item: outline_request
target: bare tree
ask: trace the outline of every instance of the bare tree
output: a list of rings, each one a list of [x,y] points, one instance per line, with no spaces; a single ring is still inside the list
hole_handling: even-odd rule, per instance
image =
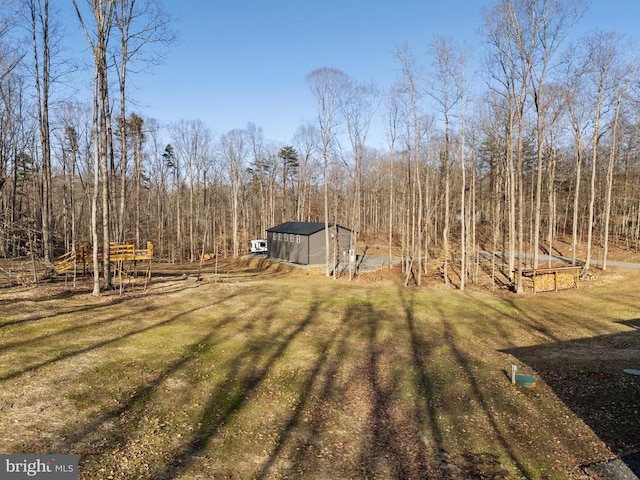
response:
[[[68,198],[64,214],[69,226],[64,228],[69,232],[68,239],[64,241],[68,251],[76,251],[81,241],[88,241],[91,232],[86,223],[81,221],[84,212],[90,209],[90,205],[86,204],[90,197],[91,191],[91,185],[89,181],[93,173],[91,155],[92,147],[92,110],[91,105],[80,103],[66,103],[61,106],[60,119],[64,128],[58,132],[58,144],[61,151],[63,171],[65,172]]]
[[[120,201],[116,235],[121,242],[123,240],[126,202],[127,160],[127,110],[127,81],[133,61],[155,64],[160,60],[163,50],[159,49],[151,50],[156,45],[168,46],[174,39],[174,35],[170,28],[170,19],[164,11],[160,0],[115,0],[114,23],[118,30],[120,39],[119,52],[113,56],[115,62],[120,96],[120,112],[119,117],[121,161],[120,190]]]
[[[253,184],[257,183],[257,187],[259,191],[260,201],[258,206],[260,222],[259,232],[263,232],[275,223],[275,185],[276,167],[273,161],[273,156],[268,153],[265,143],[263,130],[250,122],[246,128],[248,140],[251,148],[252,159],[249,168]]]
[[[469,222],[466,209],[467,195],[466,130],[466,104],[467,100],[466,67],[467,61],[466,56],[464,53],[457,56],[457,60],[458,68],[454,74],[455,88],[456,95],[459,99],[460,137],[459,157],[461,173],[460,198],[460,223],[461,227],[460,240],[460,289],[464,291],[467,274],[467,258],[469,239],[467,233],[467,224],[471,223],[475,227],[475,188],[475,183],[472,183],[471,194],[471,204],[472,208],[469,214],[472,222]],[[475,242],[475,229],[471,238]],[[475,174],[472,179],[475,180]]]
[[[444,217],[442,230],[443,252],[443,278],[445,283],[449,283],[448,265],[451,254],[450,249],[450,210],[451,170],[450,159],[452,154],[451,147],[451,122],[452,110],[461,101],[460,80],[461,76],[459,69],[462,64],[461,60],[456,54],[452,41],[438,35],[431,43],[431,52],[435,69],[434,81],[430,82],[431,88],[427,90],[427,94],[435,100],[442,114],[444,122],[444,148],[441,154],[442,168],[444,179]],[[461,206],[464,208],[464,198]],[[464,241],[461,237],[461,246]],[[463,282],[460,287],[464,288]]]
[[[518,50],[529,74],[528,79],[536,114],[536,122],[537,156],[533,237],[533,267],[538,268],[541,215],[542,181],[545,130],[550,124],[546,120],[548,104],[547,93],[547,77],[553,66],[552,61],[566,37],[583,12],[583,2],[579,0],[519,0],[513,2],[514,6],[509,9],[512,21],[512,27]]]
[[[26,53],[12,47],[11,42],[10,35],[12,31],[18,23],[15,13],[12,8],[5,8],[0,13],[0,86],[12,75],[13,75]],[[6,104],[6,99],[2,97],[2,102]]]
[[[633,76],[633,68],[629,65],[623,65],[618,57],[618,46],[619,38],[613,35],[610,40],[612,44],[611,52],[613,59],[611,78],[611,102],[615,103],[614,114],[611,120],[611,136],[607,169],[606,174],[606,188],[604,209],[603,230],[603,248],[602,269],[606,271],[609,246],[609,233],[611,217],[612,201],[612,196],[614,184],[614,169],[618,152],[618,145],[620,140],[619,128],[623,101],[628,94],[630,89],[631,79]]]
[[[127,130],[131,139],[133,160],[134,204],[135,242],[138,248],[142,248],[140,231],[141,223],[141,196],[143,171],[142,158],[145,140],[144,125],[144,120],[139,115],[132,113],[129,118]]]
[[[345,121],[348,136],[351,144],[354,163],[353,168],[353,202],[351,228],[352,232],[349,249],[354,253],[356,248],[358,239],[362,229],[362,174],[366,151],[365,145],[372,118],[378,106],[378,89],[372,82],[366,83],[361,83],[349,78],[340,99],[340,110]],[[353,275],[353,266],[350,260],[349,265],[349,276],[351,281]]]
[[[42,160],[42,236],[44,260],[47,266],[46,275],[52,275],[53,247],[52,226],[51,136],[50,132],[49,107],[51,80],[51,34],[49,4],[48,0],[26,0],[29,11],[33,49],[35,86],[37,99],[37,112]]]
[[[403,103],[403,108],[406,118],[404,125],[406,129],[406,139],[408,157],[407,180],[407,187],[411,189],[406,198],[406,249],[407,253],[405,286],[414,276],[417,286],[421,285],[423,261],[423,248],[426,244],[423,229],[423,203],[424,199],[420,165],[421,145],[424,126],[419,115],[419,101],[421,97],[418,81],[419,70],[413,54],[406,44],[395,52],[395,57],[401,66],[401,76],[398,83],[397,88]],[[413,270],[413,264],[417,265],[417,276]]]
[[[77,167],[80,147],[79,142],[78,133],[65,112],[62,114],[66,116],[64,130],[60,142],[62,153],[62,162],[64,178],[64,207],[65,229],[65,250],[75,252],[78,238],[77,233],[76,198],[76,185]]]
[[[185,171],[188,182],[189,198],[189,210],[188,214],[189,234],[189,261],[194,262],[196,258],[198,219],[196,212],[196,196],[203,179],[203,174],[211,152],[211,134],[208,128],[201,120],[182,120],[169,126],[175,153]]]
[[[247,139],[247,131],[239,129],[234,129],[223,135],[220,139],[220,145],[222,156],[226,165],[227,173],[231,188],[230,196],[231,208],[231,222],[232,244],[233,256],[238,257],[240,253],[239,222],[240,218],[240,194],[242,177],[247,158],[249,146]]]
[[[549,267],[552,263],[552,256],[555,231],[556,231],[557,213],[557,190],[556,179],[558,162],[561,156],[557,143],[559,122],[565,113],[564,90],[562,86],[557,84],[547,86],[548,100],[545,118],[546,127],[545,154],[545,158],[547,197],[547,246],[549,254]]]
[[[593,130],[591,140],[592,153],[591,157],[590,190],[588,210],[588,218],[586,256],[584,268],[585,273],[590,269],[592,257],[592,249],[596,196],[597,198],[596,185],[597,169],[600,143],[602,132],[602,126],[603,116],[608,103],[614,101],[612,94],[615,79],[613,75],[613,69],[616,58],[616,49],[613,35],[606,33],[597,33],[586,41],[588,64],[587,74],[595,89],[592,106],[593,118]]]
[[[394,186],[395,176],[395,165],[396,145],[398,137],[400,125],[401,105],[400,106],[399,92],[395,89],[391,89],[388,93],[386,99],[387,121],[387,139],[389,150],[389,202],[388,207],[389,211],[388,224],[388,237],[389,267],[391,268],[393,257],[393,244],[394,222],[395,190]]]
[[[162,153],[162,141],[160,137],[160,125],[157,119],[147,118],[143,122],[144,128],[143,133],[146,147],[141,157],[140,173],[144,172],[148,192],[146,200],[146,210],[144,214],[145,220],[144,224],[150,238],[154,238],[154,250],[160,254],[164,251],[164,238],[162,226],[167,213],[166,206],[167,187],[169,175],[168,168],[163,160]]]
[[[587,130],[589,123],[590,106],[588,101],[582,97],[585,93],[587,61],[585,56],[580,54],[579,50],[575,47],[567,50],[565,55],[567,68],[565,75],[565,105],[570,128],[574,138],[575,147],[574,180],[571,241],[572,265],[577,263],[579,211],[582,173],[582,168],[585,158]]]
[[[606,177],[605,209],[603,223],[603,246],[602,269],[606,271],[607,265],[607,260],[609,244],[609,232],[611,213],[611,206],[613,186],[613,182],[614,168],[616,156],[616,150],[618,139],[618,129],[620,116],[620,112],[622,100],[622,91],[618,90],[616,101],[615,111],[611,129],[611,142]]]
[[[484,18],[485,36],[487,41],[490,76],[495,83],[494,90],[504,97],[506,110],[505,135],[505,151],[508,188],[508,239],[509,243],[508,262],[508,275],[516,292],[522,292],[523,247],[524,237],[524,189],[523,172],[525,111],[528,85],[533,64],[530,60],[533,39],[524,36],[520,24],[523,13],[527,11],[525,3],[537,0],[501,0],[495,7],[485,12]],[[517,258],[517,273],[514,279],[515,263]]]
[[[110,114],[107,51],[107,47],[113,25],[115,3],[111,0],[88,0],[89,10],[94,22],[94,32],[90,32],[89,28],[77,4],[76,0],[72,0],[76,13],[92,52],[94,63],[94,192],[92,207],[93,252],[94,285],[93,295],[100,295],[98,255],[99,253],[97,219],[98,203],[98,190],[100,186],[100,172],[102,171],[102,243],[104,279],[104,288],[111,288],[112,282],[111,277],[109,251],[110,236],[109,232],[110,220],[108,159],[110,144]]]
[[[336,113],[337,115],[339,96],[344,90],[347,80],[345,74],[339,69],[328,67],[324,67],[315,70],[307,75],[307,82],[315,99],[322,146],[324,194],[325,250],[325,276],[330,276],[335,270],[332,266],[330,260],[329,204],[329,182],[328,173],[335,141],[337,122]]]
[[[299,127],[295,133],[293,141],[299,154],[299,166],[297,170],[296,181],[296,210],[295,217],[297,221],[310,220],[312,200],[311,202],[312,188],[316,185],[317,173],[320,167],[317,156],[318,151],[318,147],[320,143],[318,126],[310,122]]]

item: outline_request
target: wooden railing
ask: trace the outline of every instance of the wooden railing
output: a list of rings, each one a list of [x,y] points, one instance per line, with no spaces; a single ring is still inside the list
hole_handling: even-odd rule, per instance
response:
[[[84,247],[80,247],[79,251],[72,250],[56,258],[54,265],[55,274],[60,274],[72,271],[78,271],[83,272],[86,270],[87,266]]]
[[[146,245],[147,249],[136,249],[134,245],[129,243],[122,244],[110,243],[109,248],[109,256],[110,262],[116,264],[124,262],[134,262],[146,260],[150,262],[153,258],[154,250],[153,243],[148,241]],[[85,253],[85,248],[81,247],[79,252],[72,251],[56,258],[54,265],[55,271],[58,274],[66,273],[75,269],[81,268],[83,272],[90,267],[91,261],[88,262]],[[102,254],[100,253],[98,258],[102,259]]]

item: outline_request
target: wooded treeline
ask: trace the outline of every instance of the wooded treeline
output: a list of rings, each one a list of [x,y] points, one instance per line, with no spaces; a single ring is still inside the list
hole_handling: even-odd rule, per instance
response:
[[[395,85],[383,92],[372,82],[363,83],[334,68],[318,68],[305,78],[317,106],[316,119],[300,126],[287,144],[265,139],[261,127],[251,124],[216,135],[200,120],[179,120],[165,126],[129,108],[128,77],[132,63],[156,61],[157,48],[172,43],[170,23],[157,0],[89,0],[83,5],[74,4],[78,28],[84,30],[93,71],[94,98],[69,100],[56,93],[69,66],[60,47],[61,38],[47,0],[20,0],[0,24],[0,255],[6,257],[32,256],[50,266],[56,255],[91,245],[96,273],[100,254],[110,242],[154,243],[156,256],[171,262],[198,260],[203,253],[237,257],[247,251],[250,239],[263,237],[267,228],[284,221],[327,221],[354,229],[354,244],[382,245],[402,257],[407,280],[420,285],[423,274],[433,268],[460,288],[476,278],[481,257],[495,279],[521,290],[520,270],[526,265],[539,267],[541,253],[562,253],[585,263],[586,272],[597,258],[605,268],[610,244],[638,250],[640,234],[640,153],[638,144],[640,87],[638,68],[629,40],[611,32],[595,32],[572,41],[571,33],[586,7],[580,0],[498,0],[488,6],[481,21],[484,44],[472,55],[449,38],[434,37],[423,56],[402,45],[394,53],[400,74]],[[375,122],[384,122],[387,148],[367,148],[369,131]],[[111,285],[110,276],[101,280],[95,275],[94,294]],[[19,33],[29,32],[30,44],[14,41]],[[332,259],[327,259],[327,276],[335,271]],[[484,257],[481,252],[505,252]]]

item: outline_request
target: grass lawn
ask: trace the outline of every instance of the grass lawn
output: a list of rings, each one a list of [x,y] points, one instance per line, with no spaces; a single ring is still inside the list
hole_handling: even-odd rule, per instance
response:
[[[469,289],[463,292],[441,286],[404,288],[401,280],[330,280],[312,273],[258,265],[232,268],[223,276],[205,272],[202,280],[157,275],[144,292],[141,288],[94,298],[84,290],[72,291],[61,282],[41,288],[17,287],[0,289],[0,453],[78,453],[81,479],[345,478],[452,479],[587,479],[582,466],[640,451],[640,378],[622,373],[624,368],[640,368],[640,272],[612,271],[575,289],[554,293],[514,295]],[[539,380],[533,390],[512,386],[506,373],[512,364]]]

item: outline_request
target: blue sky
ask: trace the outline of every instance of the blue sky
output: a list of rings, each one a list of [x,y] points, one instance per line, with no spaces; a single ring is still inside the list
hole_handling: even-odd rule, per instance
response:
[[[434,35],[443,35],[475,47],[480,44],[481,8],[493,4],[493,0],[269,0],[165,0],[165,7],[176,19],[174,27],[179,37],[178,43],[171,49],[162,65],[154,67],[152,73],[138,75],[131,79],[132,94],[137,104],[135,110],[164,124],[184,119],[201,119],[218,135],[234,128],[244,128],[250,121],[263,128],[266,138],[285,143],[290,142],[295,130],[306,121],[315,119],[315,106],[304,77],[315,68],[326,66],[339,68],[351,77],[363,81],[375,80],[381,90],[388,88],[397,76],[397,64],[393,57],[393,49],[405,43],[427,64],[425,53]],[[615,30],[631,36],[640,31],[640,2],[636,0],[592,0],[590,10],[579,26],[581,32],[592,29]],[[374,147],[384,148],[384,138],[379,134],[369,142]]]
[[[181,37],[163,66],[156,68],[154,78],[138,78],[140,87],[136,94],[150,115],[165,121],[182,118],[200,118],[215,132],[222,133],[232,128],[244,128],[249,121],[263,128],[266,138],[289,143],[296,129],[306,121],[315,119],[315,106],[305,78],[313,69],[326,66],[339,68],[352,77],[362,81],[374,80],[382,89],[391,85],[397,73],[392,50],[407,41],[418,54],[425,51],[434,33],[472,38],[477,29],[481,2],[436,2],[401,0],[376,1],[352,0],[275,0],[271,1],[245,0],[215,0],[210,1],[169,1],[166,6],[179,19],[176,25]]]

